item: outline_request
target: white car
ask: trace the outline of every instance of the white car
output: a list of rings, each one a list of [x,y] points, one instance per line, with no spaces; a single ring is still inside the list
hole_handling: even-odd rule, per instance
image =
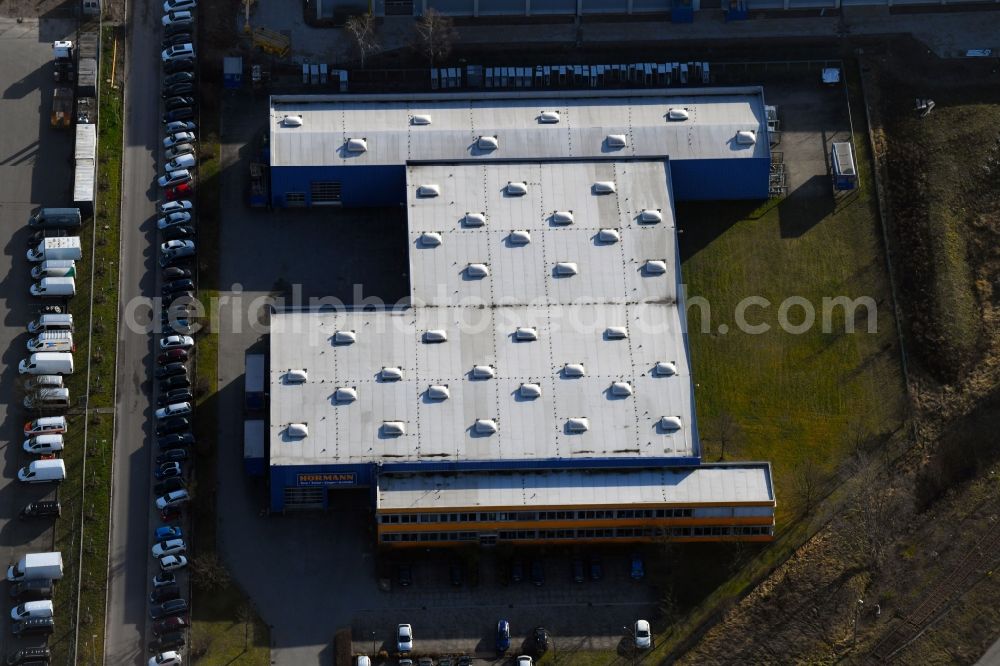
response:
[[[190,59],[194,57],[194,46],[190,43],[184,43],[180,44],[176,44],[162,51],[161,58],[164,63],[184,59]]]
[[[640,649],[648,649],[651,645],[651,635],[649,622],[640,619],[635,622],[634,633],[635,646]]]
[[[168,256],[184,249],[190,248],[190,250],[194,250],[194,242],[189,240],[177,240],[175,239],[162,243],[160,247],[162,254]]]
[[[157,182],[160,188],[165,188],[172,187],[181,184],[190,182],[192,180],[190,172],[185,169],[180,169],[181,170],[168,171],[165,175],[160,177]]]
[[[191,10],[195,9],[197,5],[196,0],[166,0],[163,5],[163,10],[165,14],[173,11],[186,10]]]
[[[165,131],[169,134],[180,132],[192,131],[196,129],[197,127],[196,123],[192,121],[173,121],[165,124]]]
[[[156,506],[158,510],[162,510],[168,507],[181,505],[187,502],[189,498],[188,491],[184,489],[181,490],[173,491],[156,499]]]
[[[175,132],[169,135],[164,139],[163,144],[164,148],[169,148],[177,144],[194,142],[196,138],[194,133],[189,131],[184,131],[180,132]]]
[[[183,539],[171,539],[158,542],[152,547],[152,556],[158,559],[168,555],[175,555],[184,553],[187,549]]]
[[[193,21],[193,15],[191,11],[187,10],[180,10],[178,11],[169,11],[165,13],[161,20],[162,26],[179,25],[190,25]]]
[[[532,666],[533,662],[532,657],[527,655],[522,655],[517,657],[516,662],[516,666]]]
[[[399,624],[397,628],[397,648],[398,652],[410,652],[413,648],[413,641],[412,628],[410,624]]]
[[[168,171],[187,169],[193,168],[197,166],[197,161],[194,155],[190,153],[183,154],[180,154],[173,158],[165,164],[164,168]]]
[[[175,651],[169,651],[167,652],[160,653],[150,658],[148,662],[148,666],[181,666],[183,662],[180,654]]]
[[[180,143],[164,150],[164,158],[167,160],[171,160],[184,155],[194,155],[195,151],[193,144],[189,143]]]
[[[155,415],[157,419],[164,419],[170,417],[183,415],[191,413],[192,409],[191,403],[187,402],[179,402],[170,404],[155,411]]]
[[[188,559],[183,555],[167,555],[159,559],[160,567],[162,571],[174,571],[186,567],[188,563]]]
[[[174,200],[176,201],[171,201],[160,204],[159,209],[161,213],[167,215],[172,213],[188,211],[189,213],[193,208],[193,203],[188,200]]]
[[[165,229],[171,226],[179,225],[188,223],[191,219],[191,213],[181,210],[168,213],[168,214],[160,218],[157,223],[158,229]]]
[[[166,350],[178,348],[188,349],[194,346],[194,341],[192,337],[183,335],[172,335],[164,337],[160,341],[160,350]]]

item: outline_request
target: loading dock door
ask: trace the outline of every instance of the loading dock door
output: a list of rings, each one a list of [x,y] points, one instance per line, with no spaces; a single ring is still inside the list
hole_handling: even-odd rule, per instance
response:
[[[311,201],[312,205],[341,205],[341,183],[330,181],[312,181],[310,185]]]

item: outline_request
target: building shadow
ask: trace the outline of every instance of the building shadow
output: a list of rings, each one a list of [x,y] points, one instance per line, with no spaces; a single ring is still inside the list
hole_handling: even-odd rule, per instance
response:
[[[835,210],[835,201],[829,176],[825,175],[814,175],[790,194],[778,205],[779,226],[781,238],[798,238],[806,233]]]

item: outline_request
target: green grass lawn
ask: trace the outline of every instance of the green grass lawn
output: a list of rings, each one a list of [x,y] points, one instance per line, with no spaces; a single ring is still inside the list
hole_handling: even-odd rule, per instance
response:
[[[76,373],[66,378],[76,410],[83,407],[83,396],[89,395],[89,412],[71,418],[64,454],[68,479],[59,493],[63,513],[55,528],[55,550],[63,552],[64,579],[55,589],[55,604],[67,621],[57,624],[57,632],[50,641],[54,663],[102,663],[107,582],[111,471],[113,458],[113,418],[117,329],[122,120],[122,91],[109,86],[114,29],[103,29],[102,81],[99,116],[97,197],[94,222],[81,230],[82,258],[77,267],[77,294],[70,302],[75,324],[74,336]],[[79,646],[74,655],[75,625],[73,621],[79,600]],[[86,368],[88,345],[90,349],[90,383],[88,387]],[[89,419],[85,443],[84,438],[84,418]],[[93,321],[90,320],[90,306],[93,293]]]

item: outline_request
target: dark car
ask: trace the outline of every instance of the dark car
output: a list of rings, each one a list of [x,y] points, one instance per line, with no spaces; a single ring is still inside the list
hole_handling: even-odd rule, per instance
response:
[[[592,581],[600,581],[603,577],[603,566],[601,558],[593,555],[589,561],[589,576]]]
[[[177,461],[162,463],[154,472],[154,477],[158,480],[164,480],[169,478],[182,477],[184,474],[183,466]]]
[[[28,247],[36,247],[43,239],[51,237],[63,237],[68,235],[68,230],[64,228],[59,228],[57,229],[42,229],[30,235],[27,243]]]
[[[402,587],[407,587],[411,585],[413,581],[412,574],[412,568],[410,564],[406,563],[398,564],[397,573],[398,584]]]
[[[181,318],[162,324],[163,332],[179,334],[190,334],[193,330],[191,322],[187,319]]]
[[[497,625],[496,644],[496,649],[499,654],[505,653],[510,647],[510,626],[508,621],[504,619],[500,619]]]
[[[182,614],[187,612],[188,608],[187,600],[182,599],[173,599],[150,608],[150,618],[154,620],[158,620],[169,616]]]
[[[163,284],[162,289],[164,292],[185,291],[190,291],[194,289],[194,282],[189,278],[185,278],[181,279],[177,279]]]
[[[157,424],[155,433],[159,436],[174,433],[188,431],[191,429],[191,423],[189,419],[184,417],[170,417]]]
[[[161,652],[184,646],[185,642],[183,632],[177,631],[163,634],[159,637],[148,644],[149,652],[154,653]]]
[[[182,362],[188,360],[188,352],[184,349],[171,349],[160,354],[157,358],[158,365],[164,365],[173,362]]]
[[[170,600],[180,598],[180,587],[176,584],[169,585],[154,588],[149,597],[149,600],[151,604],[161,603]]]
[[[193,21],[178,21],[178,22],[169,24],[163,27],[164,35],[171,35],[181,33],[189,33],[192,29],[193,25]]]
[[[10,585],[9,592],[10,597],[22,601],[50,599],[52,596],[52,581],[47,579],[40,579],[29,581],[23,581]]]
[[[457,561],[452,561],[449,567],[450,580],[452,585],[457,587],[463,585],[465,573],[465,567],[463,562]]]
[[[163,481],[154,485],[154,494],[159,497],[177,490],[186,489],[186,482],[181,478],[174,477]]]
[[[157,637],[167,633],[184,630],[190,626],[185,618],[174,616],[153,623],[152,628],[153,635]]]
[[[174,304],[176,302],[192,302],[195,298],[194,292],[190,291],[177,291],[175,292],[167,292],[162,294],[161,297],[164,303],[169,306]]]
[[[155,375],[157,379],[161,379],[174,376],[175,375],[186,375],[188,371],[186,366],[181,362],[173,362],[160,367],[155,370]]]
[[[187,449],[180,448],[170,449],[157,456],[154,463],[158,466],[171,462],[182,462],[187,461],[189,457]]]
[[[172,46],[179,44],[191,43],[193,40],[190,32],[185,31],[170,34],[165,36],[161,43],[162,44],[161,49],[166,49]]]
[[[168,97],[180,95],[188,95],[194,93],[194,84],[189,82],[182,82],[169,85],[165,85],[162,93],[163,97]]]
[[[542,586],[545,581],[545,575],[543,562],[539,559],[535,559],[531,561],[530,570],[531,582],[536,586]]]
[[[183,509],[179,506],[171,506],[165,508],[160,511],[160,517],[162,521],[169,521],[178,520],[183,517]]]
[[[29,647],[20,649],[13,652],[8,655],[5,663],[9,666],[15,666],[20,664],[33,663],[49,663],[50,657],[50,651],[48,647],[42,646],[37,647]]]
[[[533,631],[532,637],[535,646],[536,654],[540,655],[548,651],[550,644],[549,634],[545,628],[541,627],[536,627]]]
[[[644,564],[641,555],[633,553],[630,559],[630,577],[634,580],[638,581],[644,579]]]
[[[51,617],[33,617],[17,622],[11,622],[11,631],[15,636],[28,635],[45,635],[53,633],[54,629],[54,619]]]
[[[185,107],[193,107],[197,104],[193,96],[174,96],[173,97],[169,97],[164,100],[164,107],[167,111]]]
[[[175,85],[179,83],[193,83],[196,75],[190,71],[181,71],[164,77],[163,82],[164,86]]]
[[[196,232],[194,227],[190,225],[179,225],[169,227],[161,231],[162,241],[176,240],[192,240],[196,237]]]
[[[159,396],[157,403],[160,407],[179,402],[191,402],[193,399],[193,393],[188,389],[175,389]],[[172,435],[161,439],[158,446],[162,449],[180,446],[186,446],[193,443],[193,437],[187,437],[184,435]],[[170,437],[178,437],[177,443],[170,443]]]
[[[155,588],[161,587],[177,583],[176,576],[173,572],[160,572],[153,577],[152,581]]]
[[[20,518],[24,519],[48,517],[59,517],[61,514],[61,505],[59,501],[51,500],[44,500],[30,503],[23,508],[20,513]]]
[[[572,575],[574,583],[582,583],[585,579],[585,567],[583,559],[579,557],[574,557],[572,560]]]
[[[157,439],[157,445],[162,450],[170,448],[191,446],[195,444],[195,436],[191,433],[178,433],[162,436]],[[180,396],[181,393],[172,391],[165,396]],[[184,401],[178,398],[177,400],[172,399],[167,404],[175,402]]]
[[[194,58],[180,58],[163,63],[163,72],[168,75],[180,72],[194,72],[195,64]]]
[[[172,280],[184,278],[190,278],[192,274],[191,270],[179,267],[170,267],[162,270],[162,277],[166,280]]]
[[[176,121],[189,120],[195,118],[195,113],[193,108],[188,106],[184,106],[166,112],[163,116],[163,122],[168,123]]]
[[[169,377],[160,381],[159,386],[159,391],[164,392],[184,388],[188,388],[192,385],[189,379],[186,375],[174,375],[176,376]]]
[[[515,583],[523,581],[524,576],[524,570],[523,559],[517,558],[512,561],[510,569],[510,580]]]

